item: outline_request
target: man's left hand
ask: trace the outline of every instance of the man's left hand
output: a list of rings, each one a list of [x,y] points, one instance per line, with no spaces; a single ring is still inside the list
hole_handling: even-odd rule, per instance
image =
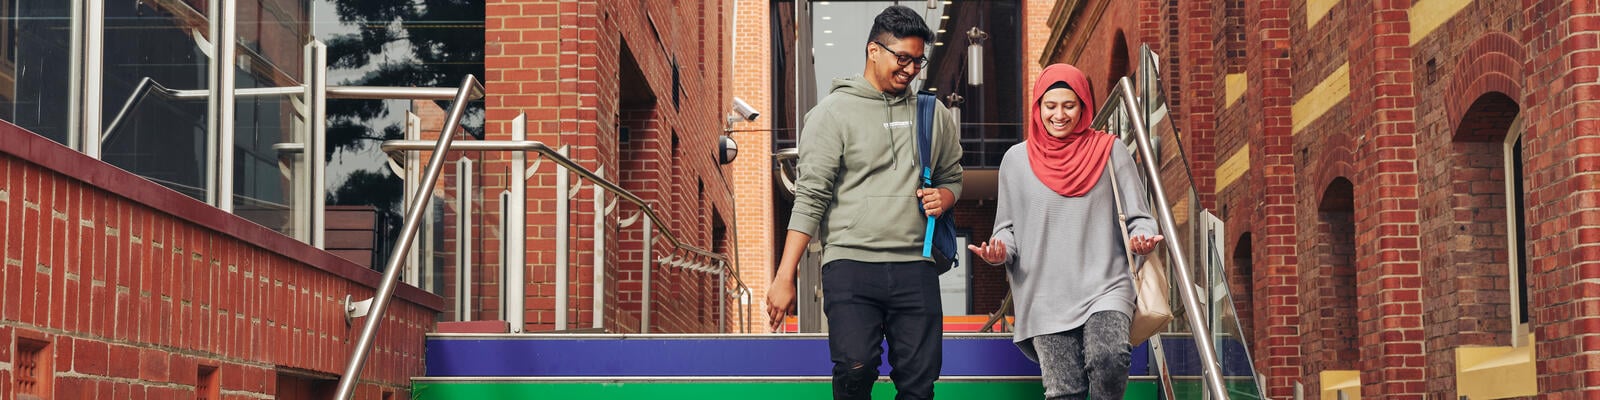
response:
[[[917,195],[921,201],[925,211],[925,215],[931,217],[939,217],[953,205],[954,201],[954,195],[949,189],[941,188],[921,188],[917,190]]]

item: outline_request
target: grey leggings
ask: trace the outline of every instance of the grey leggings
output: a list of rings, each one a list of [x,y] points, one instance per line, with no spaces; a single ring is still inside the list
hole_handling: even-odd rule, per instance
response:
[[[1100,311],[1091,315],[1084,326],[1067,331],[1043,335],[1031,338],[1041,366],[1046,399],[1122,399],[1126,388],[1131,360],[1131,350],[1128,343],[1130,324],[1130,318],[1125,314],[1115,311]]]

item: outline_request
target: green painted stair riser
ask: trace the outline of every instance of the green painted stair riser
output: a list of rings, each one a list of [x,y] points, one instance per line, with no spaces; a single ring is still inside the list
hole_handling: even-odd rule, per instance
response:
[[[413,386],[413,400],[513,399],[586,399],[591,400],[624,399],[687,400],[715,399],[810,400],[831,398],[831,383],[827,381],[781,382],[627,382],[416,382]],[[935,384],[938,399],[955,400],[1043,399],[1043,390],[1038,381],[943,381]],[[1155,399],[1158,388],[1155,382],[1137,381],[1130,383],[1125,399]],[[894,399],[895,391],[891,382],[879,382],[872,393],[875,399]]]

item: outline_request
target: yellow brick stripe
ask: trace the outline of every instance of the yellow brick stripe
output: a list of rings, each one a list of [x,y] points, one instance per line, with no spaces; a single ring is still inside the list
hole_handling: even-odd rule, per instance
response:
[[[1293,134],[1298,134],[1328,110],[1349,96],[1350,87],[1349,76],[1349,63],[1342,65],[1304,96],[1298,99],[1292,107]]]

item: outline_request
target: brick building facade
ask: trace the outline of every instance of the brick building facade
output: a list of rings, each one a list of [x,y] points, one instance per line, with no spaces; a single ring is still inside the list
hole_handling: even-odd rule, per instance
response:
[[[731,168],[720,164],[716,157],[732,95],[728,91],[731,2],[699,0],[684,5],[680,2],[544,1],[489,0],[486,20],[487,140],[511,140],[511,120],[522,113],[528,117],[527,138],[555,147],[569,146],[569,157],[638,195],[667,221],[680,242],[723,255],[734,255],[735,216]],[[535,173],[528,183],[526,259],[529,264],[525,331],[560,330],[593,327],[594,208],[587,188],[572,203],[572,265],[567,327],[555,326],[555,174],[547,165]],[[736,315],[737,292],[720,299],[716,275],[651,262],[651,332],[699,332],[736,331],[744,315]],[[610,332],[639,332],[642,322],[645,244],[640,222],[624,227],[618,223],[639,210],[623,201],[605,219],[603,313],[601,327]],[[661,260],[675,254],[698,263],[710,260],[674,251],[656,234],[653,260]],[[489,162],[485,168],[503,171],[509,167],[504,158]],[[738,158],[746,162],[759,156],[747,154]],[[607,195],[607,204],[618,200]]]
[[[1219,215],[1228,225],[1229,280],[1252,343],[1252,354],[1273,398],[1289,398],[1296,383],[1304,384],[1308,398],[1332,396],[1323,388],[1356,381],[1360,396],[1379,398],[1498,398],[1538,393],[1541,398],[1584,398],[1597,392],[1585,344],[1600,333],[1584,321],[1600,295],[1585,282],[1600,259],[1594,252],[1597,154],[1596,61],[1590,56],[1600,35],[1595,2],[1583,1],[1173,1],[1091,1],[1066,2],[1050,20],[1062,38],[1045,47],[1041,60],[1079,64],[1097,84],[1117,77],[1117,47],[1147,44],[1165,59],[1163,76],[1203,207]],[[1506,390],[1482,388],[1481,377],[1515,376]],[[1482,354],[1491,354],[1511,367],[1485,366]]]
[[[6,123],[0,123],[0,199],[4,265],[0,288],[0,399],[327,398],[344,366],[359,328],[345,325],[343,300],[347,294],[357,300],[372,296],[380,278],[376,272],[214,208]],[[407,398],[410,377],[422,375],[422,334],[434,330],[434,318],[444,305],[439,297],[402,284],[374,346],[355,399]]]
[[[114,158],[169,150],[185,157],[160,157],[181,166],[206,165],[209,109],[201,101],[153,110],[178,109],[186,114],[131,113],[124,138],[175,124],[199,137],[192,152],[186,137],[156,137],[160,145],[141,148],[123,143],[103,162],[83,153],[82,137],[100,143],[101,135],[68,131],[66,109],[46,123],[0,114],[0,256],[0,398],[326,398],[346,362],[362,319],[346,326],[343,300],[369,298],[380,280],[370,256],[388,251],[375,244],[347,254],[312,246],[307,231],[287,231],[293,210],[276,225],[202,202],[214,171],[190,171],[196,182],[151,182],[150,172]],[[484,5],[482,60],[429,59],[436,65],[484,65],[483,140],[512,140],[512,118],[527,116],[527,139],[568,149],[567,157],[644,199],[681,244],[734,260],[739,251],[731,167],[717,159],[731,99],[731,1],[487,1]],[[501,240],[522,241],[527,277],[523,331],[598,329],[609,332],[737,332],[745,326],[735,274],[721,278],[712,256],[671,247],[659,232],[647,245],[638,207],[607,194],[596,208],[594,183],[574,177],[581,189],[571,197],[570,302],[566,310],[555,309],[556,170],[548,160],[528,174],[525,237],[503,238],[501,193],[524,172],[505,151],[452,152],[432,204],[442,226],[423,229],[441,244],[423,258],[445,259],[458,236],[455,219],[471,219],[489,237],[476,238],[474,294],[465,317],[477,320],[503,319]],[[409,398],[410,378],[422,375],[424,334],[457,317],[454,263],[452,269],[404,280],[390,305],[356,390],[358,399]],[[309,11],[306,2],[264,2],[241,11],[239,50],[253,72],[291,71],[250,89],[310,84],[302,44],[322,38],[308,27],[359,23]],[[112,13],[138,13],[151,35],[178,32],[182,46],[160,47],[179,61],[138,53],[155,47],[122,46],[119,53],[177,71],[168,75],[201,79],[198,84],[131,67],[128,76],[161,79],[168,85],[205,93],[208,60],[195,61],[187,33],[205,31],[211,11],[194,1],[122,4]],[[240,133],[273,153],[239,163],[260,162],[254,187],[306,197],[294,152],[304,139],[300,100],[275,109],[271,101],[239,100],[254,107]],[[372,134],[358,140],[391,140],[402,129],[435,139],[446,114],[430,100],[383,105],[411,121],[385,127],[377,119],[348,121]],[[467,154],[479,164],[473,178],[483,193],[472,216],[453,215],[457,165]],[[4,101],[20,102],[31,96],[69,98],[67,85],[40,84],[45,88],[24,94],[9,74]],[[102,93],[71,93],[93,101],[72,111],[125,101],[132,84]],[[337,9],[340,18],[375,15],[387,24],[400,17],[363,5]],[[392,24],[439,29],[475,28],[473,15],[436,24]],[[427,63],[385,53],[374,50],[372,60]],[[118,67],[121,59],[89,58],[88,64]],[[594,279],[596,252],[601,248],[602,277]],[[556,313],[564,313],[569,325],[557,326]],[[66,26],[35,29],[66,34]],[[70,17],[34,19],[75,23]]]

